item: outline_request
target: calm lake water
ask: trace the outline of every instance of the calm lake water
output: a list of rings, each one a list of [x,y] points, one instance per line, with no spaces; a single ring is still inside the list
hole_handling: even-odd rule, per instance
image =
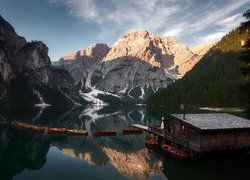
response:
[[[11,110],[1,110],[0,114],[8,121],[16,120],[36,125],[51,127],[63,127],[71,129],[85,129],[89,131],[100,129],[115,129],[119,134],[114,137],[92,137],[91,135],[86,137],[66,136],[45,136],[42,134],[34,134],[3,126],[0,126],[0,179],[5,180],[12,179],[16,180],[63,179],[88,179],[92,180],[105,179],[111,180],[112,179],[144,179],[195,180],[225,180],[241,180],[250,179],[249,165],[250,159],[250,153],[246,151],[234,153],[207,154],[189,161],[181,161],[168,157],[162,155],[161,152],[153,152],[148,150],[144,144],[144,138],[146,134],[130,135],[121,135],[121,129],[128,127],[133,123],[152,124],[159,124],[160,120],[154,118],[149,116],[144,106],[129,107],[131,108],[97,107],[59,108],[49,107],[44,109],[38,108],[26,108]]]

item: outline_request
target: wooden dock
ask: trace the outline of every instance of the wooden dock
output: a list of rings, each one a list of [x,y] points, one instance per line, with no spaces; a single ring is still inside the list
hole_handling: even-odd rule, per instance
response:
[[[148,126],[143,125],[139,124],[132,124],[131,126],[135,128],[141,129],[145,131],[148,131],[149,130]]]

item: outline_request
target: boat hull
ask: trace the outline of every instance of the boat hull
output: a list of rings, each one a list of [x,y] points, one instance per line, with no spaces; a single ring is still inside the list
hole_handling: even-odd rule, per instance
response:
[[[139,134],[143,133],[143,130],[136,128],[124,128],[123,130],[122,128],[122,133],[123,135],[134,134]]]
[[[116,131],[112,130],[93,130],[92,133],[93,136],[115,136],[116,135]]]
[[[189,152],[185,150],[179,149],[171,145],[167,144],[163,144],[161,145],[163,152],[167,155],[169,155],[178,159],[185,160],[190,158],[191,156],[190,152]]]
[[[74,130],[63,128],[50,128],[38,126],[33,125],[16,121],[13,121],[12,123],[12,127],[30,131],[37,133],[56,134],[75,135],[88,135],[88,131],[84,130]]]
[[[67,128],[66,132],[67,134],[72,135],[88,135],[88,131],[84,130],[68,130]]]
[[[66,129],[64,128],[48,128],[48,133],[51,134],[66,134]]]
[[[149,149],[153,149],[157,148],[158,144],[157,142],[152,136],[148,135],[145,137],[145,144]]]

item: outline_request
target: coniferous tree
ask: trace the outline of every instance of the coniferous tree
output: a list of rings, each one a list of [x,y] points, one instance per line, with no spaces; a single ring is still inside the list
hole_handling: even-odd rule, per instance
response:
[[[246,82],[244,85],[244,89],[246,90],[247,100],[247,113],[249,118],[250,116],[250,9],[248,9],[243,15],[246,19],[246,21],[242,23],[241,30],[241,32],[245,31],[247,35],[246,38],[241,41],[242,47],[246,50],[244,50],[239,58],[240,61],[244,62],[244,66],[242,67],[241,68],[242,73],[244,74],[246,78]]]

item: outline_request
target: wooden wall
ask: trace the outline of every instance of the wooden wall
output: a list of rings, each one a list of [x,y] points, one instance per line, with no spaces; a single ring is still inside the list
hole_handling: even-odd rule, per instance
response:
[[[244,147],[250,147],[250,129],[242,130],[237,129],[227,130],[201,130],[193,126],[178,119],[173,118],[173,119],[165,121],[164,127],[165,139],[175,144],[198,152],[216,150],[230,149],[234,149]]]
[[[228,131],[211,131],[203,132],[201,138],[201,150],[204,151],[217,150],[230,149],[234,149],[244,147],[250,147],[250,130],[232,130]]]
[[[200,131],[195,128],[177,119],[171,119],[173,120],[166,121],[165,124],[166,135],[167,137],[172,136],[172,142],[173,142],[178,145],[195,151],[200,152]]]

